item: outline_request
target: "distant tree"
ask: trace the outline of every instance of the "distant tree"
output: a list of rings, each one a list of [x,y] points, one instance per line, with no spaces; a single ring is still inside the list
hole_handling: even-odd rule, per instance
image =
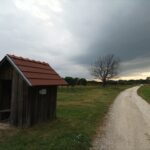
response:
[[[102,82],[103,86],[105,86],[107,81],[108,80],[117,76],[118,75],[118,71],[120,62],[120,59],[111,54],[112,55],[107,55],[103,57],[98,57],[98,59],[92,64],[91,69],[91,74],[98,79],[100,79]]]
[[[81,85],[85,85],[83,86],[87,85],[87,80],[85,78],[81,78],[79,81],[80,86]]]
[[[65,77],[65,80],[69,85],[74,86],[75,82],[74,84],[74,79],[71,77]]]
[[[150,77],[147,77],[146,79],[146,83],[149,84],[150,84]]]
[[[74,77],[74,83],[75,85],[79,85],[79,81],[80,79],[76,77],[75,79]]]
[[[86,79],[83,78],[79,78],[75,77],[77,78],[69,77],[65,77],[64,79],[70,86],[81,85],[86,85],[87,83]]]
[[[146,80],[150,80],[150,77],[147,77]]]

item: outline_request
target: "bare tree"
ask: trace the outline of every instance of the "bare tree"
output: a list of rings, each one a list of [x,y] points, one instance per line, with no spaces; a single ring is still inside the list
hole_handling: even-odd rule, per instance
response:
[[[102,82],[104,87],[106,84],[107,80],[108,80],[117,76],[118,75],[118,71],[120,62],[119,58],[115,57],[112,53],[111,55],[107,55],[103,57],[98,57],[98,59],[92,64],[91,69],[91,74],[98,79],[100,79]]]

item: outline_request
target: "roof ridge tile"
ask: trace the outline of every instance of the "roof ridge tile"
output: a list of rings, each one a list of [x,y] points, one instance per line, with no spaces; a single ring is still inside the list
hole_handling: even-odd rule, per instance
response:
[[[12,54],[7,54],[8,56],[16,59],[20,59],[26,61],[28,61],[41,64],[46,65],[50,65],[48,63],[40,61],[36,61],[36,60],[23,57],[14,55],[15,54],[10,55]]]

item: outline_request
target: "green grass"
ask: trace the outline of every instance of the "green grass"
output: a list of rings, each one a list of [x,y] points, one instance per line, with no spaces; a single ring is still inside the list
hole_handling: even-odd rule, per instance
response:
[[[31,128],[27,129],[22,129],[0,130],[0,150],[88,150],[91,144],[92,139],[96,132],[98,126],[103,123],[104,117],[113,101],[120,91],[121,91],[128,87],[123,86],[121,87],[108,87],[104,88],[96,87],[86,87],[64,88],[60,88],[58,92],[58,97],[57,118],[55,121],[44,123],[39,124]]]
[[[138,94],[142,97],[148,102],[150,103],[150,85],[146,85],[142,86],[138,91]]]

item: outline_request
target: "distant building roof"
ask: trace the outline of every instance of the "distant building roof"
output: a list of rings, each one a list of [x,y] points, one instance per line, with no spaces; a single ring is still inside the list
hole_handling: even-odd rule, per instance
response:
[[[32,60],[26,58],[20,57],[13,55],[6,55],[6,57],[8,60],[17,70],[23,77],[30,86],[40,86],[57,85],[67,85],[67,84],[55,71],[48,63]]]

